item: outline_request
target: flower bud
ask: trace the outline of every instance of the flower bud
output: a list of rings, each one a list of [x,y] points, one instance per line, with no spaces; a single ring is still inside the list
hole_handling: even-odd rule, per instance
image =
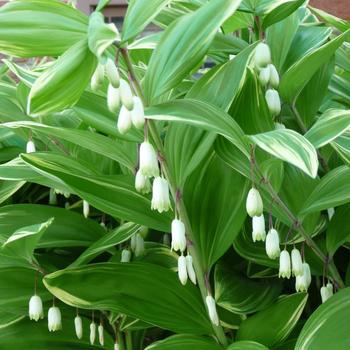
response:
[[[278,233],[274,228],[270,229],[266,237],[266,252],[269,258],[272,259],[276,259],[280,254],[280,248],[279,243],[280,245],[279,235]]]
[[[322,286],[320,290],[321,297],[322,301],[322,303],[325,303],[332,295],[333,297],[333,285],[331,283],[327,283],[327,286]]]
[[[114,345],[114,350],[119,350],[120,348],[119,349],[119,345],[116,341]]]
[[[297,292],[307,292],[308,289],[311,283],[311,277],[310,268],[308,264],[307,263],[303,263],[303,273],[300,275],[296,276],[296,281],[295,288]]]
[[[143,194],[146,194],[150,192],[151,190],[151,183],[148,177],[142,174],[140,170],[138,170],[135,177],[135,189],[139,192]]]
[[[171,246],[170,238],[169,234],[164,234],[163,237],[163,244],[169,247]]]
[[[286,278],[288,278],[289,279],[291,275],[291,261],[289,253],[285,248],[280,254],[279,269],[279,277]]]
[[[129,84],[126,80],[122,79],[120,79],[120,95],[122,104],[130,111],[133,109],[134,105],[133,95]]]
[[[93,345],[94,345],[96,337],[96,323],[92,322],[91,321],[90,328],[90,344]]]
[[[268,67],[268,68],[270,71],[270,77],[269,82],[272,87],[276,89],[278,88],[280,81],[279,74],[276,68],[273,64],[270,64]]]
[[[265,241],[266,234],[265,227],[265,219],[263,215],[259,216],[254,216],[252,220],[253,231],[252,232],[252,238],[254,242],[259,241]]]
[[[279,95],[277,91],[273,89],[269,89],[268,91],[267,89],[265,96],[266,100],[270,113],[274,116],[276,116],[280,114],[281,110],[281,103]]]
[[[304,262],[303,265],[303,274],[305,277],[308,288],[310,285],[312,280],[310,268],[309,264],[308,264]]]
[[[136,235],[134,235],[131,237],[130,246],[131,250],[134,251],[135,251],[136,247]]]
[[[117,127],[120,134],[126,134],[132,126],[131,115],[130,111],[123,105],[120,110],[117,125]]]
[[[295,248],[294,248],[291,253],[292,272],[294,276],[301,276],[303,273],[303,265],[301,255],[299,250]]]
[[[157,177],[154,179],[153,186],[152,196],[151,209],[154,210],[158,210],[159,213],[162,213],[163,211],[167,211],[170,209],[171,205],[169,195],[169,188],[167,180],[161,177]]]
[[[54,332],[62,329],[61,313],[59,308],[54,306],[53,306],[49,309],[48,314],[48,329],[50,332]]]
[[[112,59],[108,58],[106,63],[105,66],[106,74],[109,81],[111,85],[115,88],[119,88],[120,84],[120,76],[118,68]]]
[[[251,188],[247,196],[246,204],[246,208],[247,212],[250,217],[259,216],[261,216],[263,212],[263,202],[259,192],[256,188]]]
[[[178,258],[178,276],[180,281],[182,285],[186,285],[188,277],[187,272],[186,262],[186,258],[182,255]]]
[[[140,172],[145,176],[151,177],[154,176],[154,177],[158,176],[159,172],[158,164],[157,155],[153,147],[149,142],[145,141],[140,146],[139,155],[140,153],[139,160]]]
[[[332,208],[328,208],[327,211],[329,221],[330,220],[332,219],[335,213],[335,210],[333,206]]]
[[[120,107],[121,101],[120,94],[120,90],[119,88],[115,88],[110,84],[109,84],[107,92],[107,101],[108,109],[113,113],[117,113]]]
[[[83,201],[83,214],[85,218],[88,218],[90,211],[90,207],[88,202],[84,200]]]
[[[34,153],[36,152],[36,148],[34,142],[31,140],[29,140],[26,145],[26,153]]]
[[[211,321],[214,325],[219,326],[219,319],[216,308],[216,303],[214,299],[211,295],[208,295],[206,298],[206,303],[208,311],[209,317]]]
[[[57,198],[55,190],[52,188],[51,187],[49,194],[49,204],[52,205],[57,205]]]
[[[142,256],[145,250],[144,245],[144,240],[140,234],[136,234],[135,254],[136,257]]]
[[[256,48],[255,51],[255,64],[258,68],[265,67],[271,62],[271,54],[270,49],[268,45],[264,43],[259,43]]]
[[[284,124],[276,122],[275,125],[275,130],[282,130],[286,129],[286,126]]]
[[[91,89],[95,92],[97,92],[102,84],[103,84],[104,78],[104,66],[100,64],[98,64],[96,69],[91,79]]]
[[[122,252],[121,257],[121,261],[122,263],[126,263],[130,262],[131,258],[131,254],[130,250],[127,249],[123,249]]]
[[[265,87],[269,83],[270,79],[270,68],[268,67],[261,69],[259,76],[259,80],[261,84],[261,85]]]
[[[78,339],[82,339],[83,333],[83,328],[82,321],[81,317],[77,315],[74,320],[75,330],[76,335]]]
[[[32,296],[29,302],[29,316],[30,320],[33,320],[37,322],[39,319],[43,319],[44,317],[42,300],[41,299],[38,295],[33,295],[35,296]]]
[[[185,227],[184,223],[181,220],[175,219],[172,221],[171,230],[172,241],[171,244],[171,249],[175,251],[179,251],[184,252],[186,248],[186,243]]]
[[[186,258],[186,262],[187,272],[188,276],[192,282],[192,283],[196,285],[196,274],[193,265],[193,260],[191,255],[189,254],[187,254]]]
[[[132,122],[135,127],[139,129],[143,128],[145,121],[144,112],[144,108],[143,104],[141,100],[138,96],[133,96],[134,106],[132,110],[131,109],[131,114]]]
[[[101,323],[98,327],[99,341],[100,345],[103,346],[104,346],[104,328],[102,324]]]

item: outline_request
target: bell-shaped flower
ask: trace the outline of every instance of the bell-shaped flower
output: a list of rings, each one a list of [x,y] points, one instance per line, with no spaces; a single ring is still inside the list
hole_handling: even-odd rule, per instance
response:
[[[325,303],[332,295],[333,297],[333,286],[330,282],[325,286],[323,285],[320,290],[321,297],[322,301],[322,303]]]
[[[159,170],[157,156],[156,152],[153,147],[149,142],[145,141],[140,145],[139,156],[139,165],[141,174],[148,177],[155,177],[159,175]]]
[[[294,248],[291,253],[291,257],[292,269],[293,276],[301,276],[303,273],[303,264],[301,255],[299,250],[295,248]]]
[[[252,228],[253,226],[252,234],[252,238],[254,242],[259,241],[265,241],[266,235],[265,224],[265,220],[264,215],[259,215],[261,216],[254,216],[252,220]]]
[[[135,256],[138,257],[144,254],[145,249],[144,245],[144,241],[143,237],[139,234],[136,234],[135,252]]]
[[[186,259],[182,254],[178,259],[178,276],[180,281],[182,285],[185,285],[187,282],[188,276],[187,272]]]
[[[262,86],[267,86],[267,85],[270,81],[270,70],[269,65],[268,67],[262,68],[259,75],[259,80]]]
[[[301,275],[297,275],[296,277],[295,288],[297,292],[307,292],[308,289],[311,283],[311,274],[309,265],[307,263],[303,263],[303,272]]]
[[[143,194],[146,194],[150,192],[152,187],[149,178],[142,173],[141,170],[138,170],[135,177],[135,189],[139,192]]]
[[[277,91],[273,89],[270,89],[266,91],[265,97],[269,110],[272,115],[273,116],[277,116],[280,114],[281,110],[281,104],[280,97]]]
[[[153,210],[157,210],[161,213],[165,211],[168,211],[171,207],[170,199],[169,194],[169,186],[167,180],[162,177],[156,177],[154,180],[153,185],[152,196],[151,209]]]
[[[171,234],[172,238],[171,245],[171,249],[175,251],[179,251],[184,252],[186,248],[186,243],[185,227],[184,223],[180,220],[175,218],[172,222],[171,227]]]
[[[311,284],[312,279],[311,272],[309,264],[304,262],[303,265],[303,274],[305,277],[308,288]]]
[[[126,80],[122,79],[120,79],[120,95],[122,104],[130,111],[133,109],[134,105],[133,95],[129,84]]]
[[[88,202],[84,200],[83,201],[83,214],[85,218],[88,218],[90,211],[90,207]]]
[[[75,330],[76,335],[78,339],[82,339],[83,333],[83,326],[81,317],[78,315],[77,315],[74,320]]]
[[[109,84],[107,92],[107,105],[109,110],[113,113],[117,113],[119,109],[121,104],[120,89],[118,88],[113,87],[113,85],[111,84]]]
[[[275,124],[275,130],[282,130],[286,129],[286,126],[284,124],[277,122]]]
[[[35,143],[31,140],[29,140],[26,145],[26,153],[32,153],[36,152],[36,150]]]
[[[131,115],[130,111],[123,105],[120,110],[118,118],[117,127],[120,134],[126,134],[132,126]]]
[[[35,296],[32,296],[29,302],[29,316],[30,320],[33,320],[37,322],[39,319],[43,319],[44,317],[43,308],[43,304],[41,298],[37,295],[33,295]]]
[[[108,58],[106,62],[105,67],[106,74],[109,81],[111,85],[115,88],[119,88],[120,84],[120,76],[118,68],[112,59]]]
[[[279,268],[279,277],[281,278],[287,278],[289,279],[291,275],[291,261],[289,252],[285,249],[280,253]]]
[[[192,283],[196,285],[197,282],[196,275],[193,265],[193,260],[191,255],[189,254],[187,254],[186,258],[186,262],[187,272],[188,276],[192,282]]]
[[[104,67],[102,64],[98,64],[96,69],[91,79],[91,89],[95,92],[97,92],[102,84],[103,84],[105,71]]]
[[[48,329],[50,332],[54,332],[62,329],[62,322],[61,313],[59,308],[55,306],[53,306],[49,309],[48,314]]]
[[[266,67],[270,62],[271,64],[271,53],[270,49],[268,45],[264,43],[259,43],[256,48],[255,51],[254,60],[255,58],[255,65],[259,68]]]
[[[250,217],[259,216],[261,216],[263,212],[263,202],[261,196],[259,192],[256,188],[251,188],[249,192],[248,193],[246,201],[246,208],[247,212]]]
[[[96,323],[92,321],[90,325],[90,344],[93,345],[94,345],[96,337]]]
[[[104,328],[102,324],[101,323],[98,327],[99,342],[101,346],[104,346]]]
[[[216,303],[214,299],[211,295],[208,295],[206,298],[206,303],[208,311],[209,317],[211,321],[214,325],[219,326],[219,319],[216,307]]]
[[[130,262],[131,258],[131,254],[130,250],[126,249],[123,249],[121,255],[121,261],[122,263],[126,263]]]
[[[114,350],[120,350],[120,348],[118,342],[116,341],[114,345]]]
[[[135,127],[139,129],[143,128],[145,121],[144,111],[144,107],[142,101],[138,96],[134,96],[133,98],[134,102],[134,106],[132,110],[131,109],[131,114],[132,122]]]
[[[269,84],[275,89],[277,89],[279,85],[280,81],[279,74],[276,68],[273,64],[270,64],[268,67],[270,71],[270,75]]]
[[[270,229],[266,237],[266,252],[269,258],[272,259],[276,259],[280,254],[280,241],[278,232],[273,228],[271,229]]]

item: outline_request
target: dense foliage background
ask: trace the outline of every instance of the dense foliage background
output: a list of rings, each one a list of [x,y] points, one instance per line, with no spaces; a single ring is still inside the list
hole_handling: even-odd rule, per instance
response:
[[[350,23],[308,6],[308,0],[131,0],[121,33],[105,22],[101,12],[109,0],[102,0],[89,18],[74,8],[74,2],[67,4],[54,0],[15,0],[0,8],[0,53],[5,56],[0,65],[0,242],[0,349],[53,349],[197,350],[349,349],[350,288],[349,250],[350,180]],[[42,299],[45,318],[34,322],[28,318],[28,302],[34,294]],[[293,249],[299,252],[304,264],[299,275],[288,259]],[[140,35],[151,21],[163,30],[145,37]],[[247,194],[253,186],[262,197],[247,200]],[[42,314],[30,311],[30,317],[40,319]],[[146,141],[147,152],[138,146]],[[49,311],[62,320],[46,316]],[[181,237],[182,222],[187,233]],[[178,226],[170,228],[175,218]]]

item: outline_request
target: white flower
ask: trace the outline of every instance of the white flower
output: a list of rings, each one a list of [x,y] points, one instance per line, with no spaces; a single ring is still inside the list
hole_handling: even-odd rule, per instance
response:
[[[82,339],[83,333],[83,328],[82,321],[81,317],[77,315],[74,320],[75,330],[76,335],[78,339]]]
[[[261,216],[263,212],[263,202],[259,192],[256,188],[251,188],[247,196],[246,203],[246,208],[247,212],[250,217],[259,216]]]
[[[91,321],[90,328],[90,343],[92,346],[95,342],[96,336],[96,323],[92,322]]]
[[[332,295],[333,297],[333,286],[329,281],[326,286],[322,286],[320,291],[322,302],[323,303],[325,303]]]
[[[270,79],[270,68],[268,67],[264,67],[266,68],[261,69],[259,76],[259,80],[262,86],[266,86],[269,83]]]
[[[104,70],[104,66],[100,64],[98,64],[96,69],[91,79],[91,88],[94,92],[98,91],[98,90],[102,84],[103,84],[105,71]]]
[[[289,279],[291,275],[291,261],[289,253],[285,248],[281,253],[280,255],[279,266],[279,277],[286,278],[288,278]]]
[[[120,110],[118,118],[117,127],[120,134],[124,134],[128,132],[132,125],[131,116],[131,114],[129,110],[123,105]]]
[[[145,249],[144,246],[144,240],[140,234],[136,234],[135,252],[135,256],[137,257],[143,255]]]
[[[148,177],[142,174],[143,173],[139,170],[138,170],[135,177],[135,189],[139,192],[143,194],[146,194],[150,192],[151,190],[151,183]]]
[[[281,103],[279,95],[277,91],[273,89],[269,89],[268,91],[267,89],[265,96],[266,100],[270,113],[274,116],[276,116],[280,114],[281,110]]]
[[[118,88],[113,87],[113,85],[111,84],[109,84],[107,92],[107,105],[109,109],[112,113],[117,113],[120,107],[121,100],[120,95],[120,89]]]
[[[169,195],[169,188],[167,180],[161,177],[157,177],[154,179],[153,186],[152,196],[151,209],[154,210],[159,210],[157,211],[161,213],[164,211],[168,211],[171,207]]]
[[[301,276],[303,273],[303,267],[302,258],[299,250],[295,248],[294,248],[291,253],[292,272],[294,276]]]
[[[255,63],[257,67],[266,67],[271,61],[271,54],[270,49],[268,45],[264,43],[259,43],[256,48],[255,51]]]
[[[282,130],[286,129],[286,126],[284,124],[276,122],[275,125],[275,130]]]
[[[186,258],[186,262],[187,272],[188,276],[192,282],[192,283],[196,285],[196,274],[193,265],[193,260],[191,255],[189,254],[187,254]]]
[[[307,284],[308,288],[310,285],[312,280],[310,268],[309,264],[308,264],[304,262],[303,265],[303,274],[305,277]]]
[[[104,328],[102,324],[101,323],[98,327],[99,341],[100,345],[103,346],[104,346]]]
[[[119,350],[120,348],[119,349],[119,345],[116,341],[114,345],[114,350]]]
[[[280,244],[279,235],[278,233],[274,228],[270,229],[266,237],[266,252],[269,258],[272,259],[276,259],[280,254]]]
[[[303,263],[303,271],[302,275],[295,276],[297,277],[296,278],[295,288],[297,292],[307,292],[308,289],[311,283],[311,274],[309,265],[307,263]]]
[[[135,127],[139,129],[143,128],[145,121],[144,112],[144,108],[143,104],[141,100],[138,96],[133,96],[134,106],[132,110],[131,109],[131,114],[132,122]]]
[[[83,201],[83,214],[85,218],[88,218],[90,210],[90,207],[88,202],[84,200]]]
[[[134,105],[133,95],[129,84],[126,80],[122,79],[120,79],[120,95],[122,104],[130,111],[133,109]]]
[[[120,78],[119,71],[113,60],[109,58],[106,63],[105,66],[106,74],[109,81],[111,85],[115,88],[119,88],[120,84]]]
[[[121,262],[124,263],[130,262],[131,258],[131,254],[130,250],[126,249],[123,249],[121,256]]]
[[[266,234],[265,227],[265,222],[264,215],[260,215],[262,216],[254,216],[252,220],[253,231],[252,232],[252,238],[254,242],[259,241],[265,241]]]
[[[332,208],[328,208],[327,211],[328,217],[330,221],[333,217],[335,213],[335,210],[333,206]]]
[[[62,329],[61,313],[59,308],[54,306],[53,306],[49,309],[48,314],[48,328],[50,332],[54,332]]]
[[[42,300],[41,299],[38,295],[33,295],[35,296],[32,296],[29,302],[29,316],[30,320],[33,320],[37,322],[39,319],[43,319],[44,317]]]
[[[31,140],[29,140],[26,145],[26,153],[32,153],[36,152],[36,148],[34,142]]]
[[[172,222],[171,229],[172,242],[171,243],[171,249],[175,251],[179,251],[184,252],[186,248],[186,243],[185,227],[184,223],[180,220],[175,218]]]
[[[185,285],[187,282],[188,276],[187,274],[186,259],[182,254],[178,259],[178,276],[180,281],[182,285]]]
[[[269,82],[272,87],[276,89],[278,88],[280,81],[279,74],[276,68],[273,64],[270,64],[268,67],[270,71],[270,77]]]
[[[216,308],[216,303],[214,299],[211,295],[208,295],[206,298],[206,303],[208,311],[209,317],[211,321],[214,325],[219,326],[219,319]]]
[[[144,176],[153,177],[151,176],[155,177],[158,176],[159,172],[158,164],[157,155],[153,147],[149,142],[145,141],[140,146],[139,155],[140,153],[139,159],[139,163],[140,171]]]
[[[136,247],[136,235],[134,235],[131,237],[130,246],[131,250],[134,251],[135,251]]]
[[[49,204],[52,205],[57,205],[57,196],[55,190],[52,188],[51,187],[49,194]]]

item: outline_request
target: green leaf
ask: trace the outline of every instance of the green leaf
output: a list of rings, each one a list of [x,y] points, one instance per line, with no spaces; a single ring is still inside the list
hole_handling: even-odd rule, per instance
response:
[[[86,40],[82,40],[71,47],[50,66],[35,82],[31,89],[29,96],[27,113],[34,117],[41,116],[60,111],[73,106],[79,99],[88,84],[96,66],[96,61],[95,57],[88,49]]]
[[[344,204],[350,201],[350,184],[349,180],[350,176],[350,168],[346,166],[341,166],[334,169],[325,175],[321,180],[304,204],[301,213],[305,215],[306,214],[330,208]]]
[[[207,51],[216,33],[220,26],[226,19],[232,15],[239,5],[240,0],[216,0],[208,3],[192,13],[186,15],[177,20],[169,26],[162,36],[161,40],[153,54],[144,80],[144,86],[147,100],[152,105],[162,95],[180,83],[190,72],[193,68],[197,67]]]
[[[268,348],[267,348],[263,345],[253,341],[239,341],[230,345],[227,349],[228,350],[268,350]]]
[[[221,346],[213,340],[209,338],[200,337],[192,335],[175,335],[170,337],[152,344],[145,348],[145,350],[191,350],[195,349],[206,350],[222,350]]]
[[[306,84],[322,65],[329,61],[340,45],[349,38],[350,30],[340,35],[335,39],[315,50],[307,54],[289,68],[287,72],[282,77],[279,90],[283,99],[291,103],[295,99]]]
[[[277,22],[281,21],[290,15],[298,9],[305,1],[306,0],[291,0],[293,1],[288,1],[284,2],[277,6],[264,17],[262,24],[263,28],[266,28],[272,25]]]
[[[323,21],[339,30],[340,32],[344,32],[350,29],[350,22],[347,20],[342,19],[332,15],[320,9],[309,6],[309,8],[313,14],[314,14],[318,17]]]
[[[225,112],[213,105],[200,101],[189,99],[185,100],[178,100],[151,107],[146,110],[146,114],[147,118],[157,120],[172,121],[170,122],[184,123],[202,128],[203,130],[212,131],[225,137],[244,153],[247,156],[249,156],[249,148],[243,132],[237,123]]]
[[[196,334],[206,334],[211,332],[211,327],[198,289],[190,283],[183,287],[179,282],[176,273],[162,267],[151,264],[133,262],[135,263],[107,263],[84,266],[84,267],[58,271],[44,277],[44,283],[50,292],[69,305],[85,309],[102,309],[125,314],[166,329],[181,333],[186,332]]]
[[[345,131],[349,129],[350,123],[350,111],[348,110],[330,109],[325,112],[317,121],[312,127],[304,136],[317,148],[322,147],[334,140],[338,137],[342,135]]]
[[[171,3],[171,0],[155,0],[151,2],[147,0],[132,0],[129,5],[127,12],[124,19],[122,35],[122,41],[125,42],[133,38],[142,32],[146,27],[167,5]]]
[[[348,334],[348,328],[347,326],[350,313],[350,288],[346,288],[339,291],[325,303],[319,306],[315,312],[309,317],[302,330],[298,338],[295,348],[295,350],[305,350],[312,349],[325,350],[336,347],[337,350],[347,350],[350,345],[350,340]]]
[[[60,1],[35,0],[31,1],[25,0],[15,0],[8,3],[0,8],[0,51],[4,54],[13,55],[19,57],[58,56],[64,52],[70,47],[86,37],[87,25],[87,17],[80,12],[65,4]]]
[[[218,305],[233,313],[244,314],[253,313],[264,309],[276,300],[281,290],[281,285],[277,279],[277,281],[273,280],[271,282],[263,281],[261,282],[252,280],[233,270],[232,268],[221,263],[216,265],[215,272],[215,297]]]
[[[226,252],[239,232],[246,216],[245,206],[245,202],[248,189],[248,185],[245,178],[236,173],[217,157],[212,157],[210,160],[200,166],[197,171],[193,173],[186,183],[184,190],[184,201],[190,218],[195,244],[201,253],[202,264],[206,268],[210,269],[215,262]]]
[[[305,138],[303,136],[292,130],[286,129],[276,130],[256,135],[250,136],[251,140],[264,150],[269,153],[299,168],[314,179],[317,176],[318,166],[318,160],[316,151],[312,144]]]
[[[0,184],[0,204],[7,200],[10,197],[20,189],[25,183],[25,181],[1,181]]]
[[[237,340],[251,340],[256,341],[268,347],[270,347],[279,343],[286,339],[293,329],[299,319],[307,301],[307,294],[303,293],[299,293],[282,297],[273,305],[266,309],[250,317],[243,321],[237,333]]]

